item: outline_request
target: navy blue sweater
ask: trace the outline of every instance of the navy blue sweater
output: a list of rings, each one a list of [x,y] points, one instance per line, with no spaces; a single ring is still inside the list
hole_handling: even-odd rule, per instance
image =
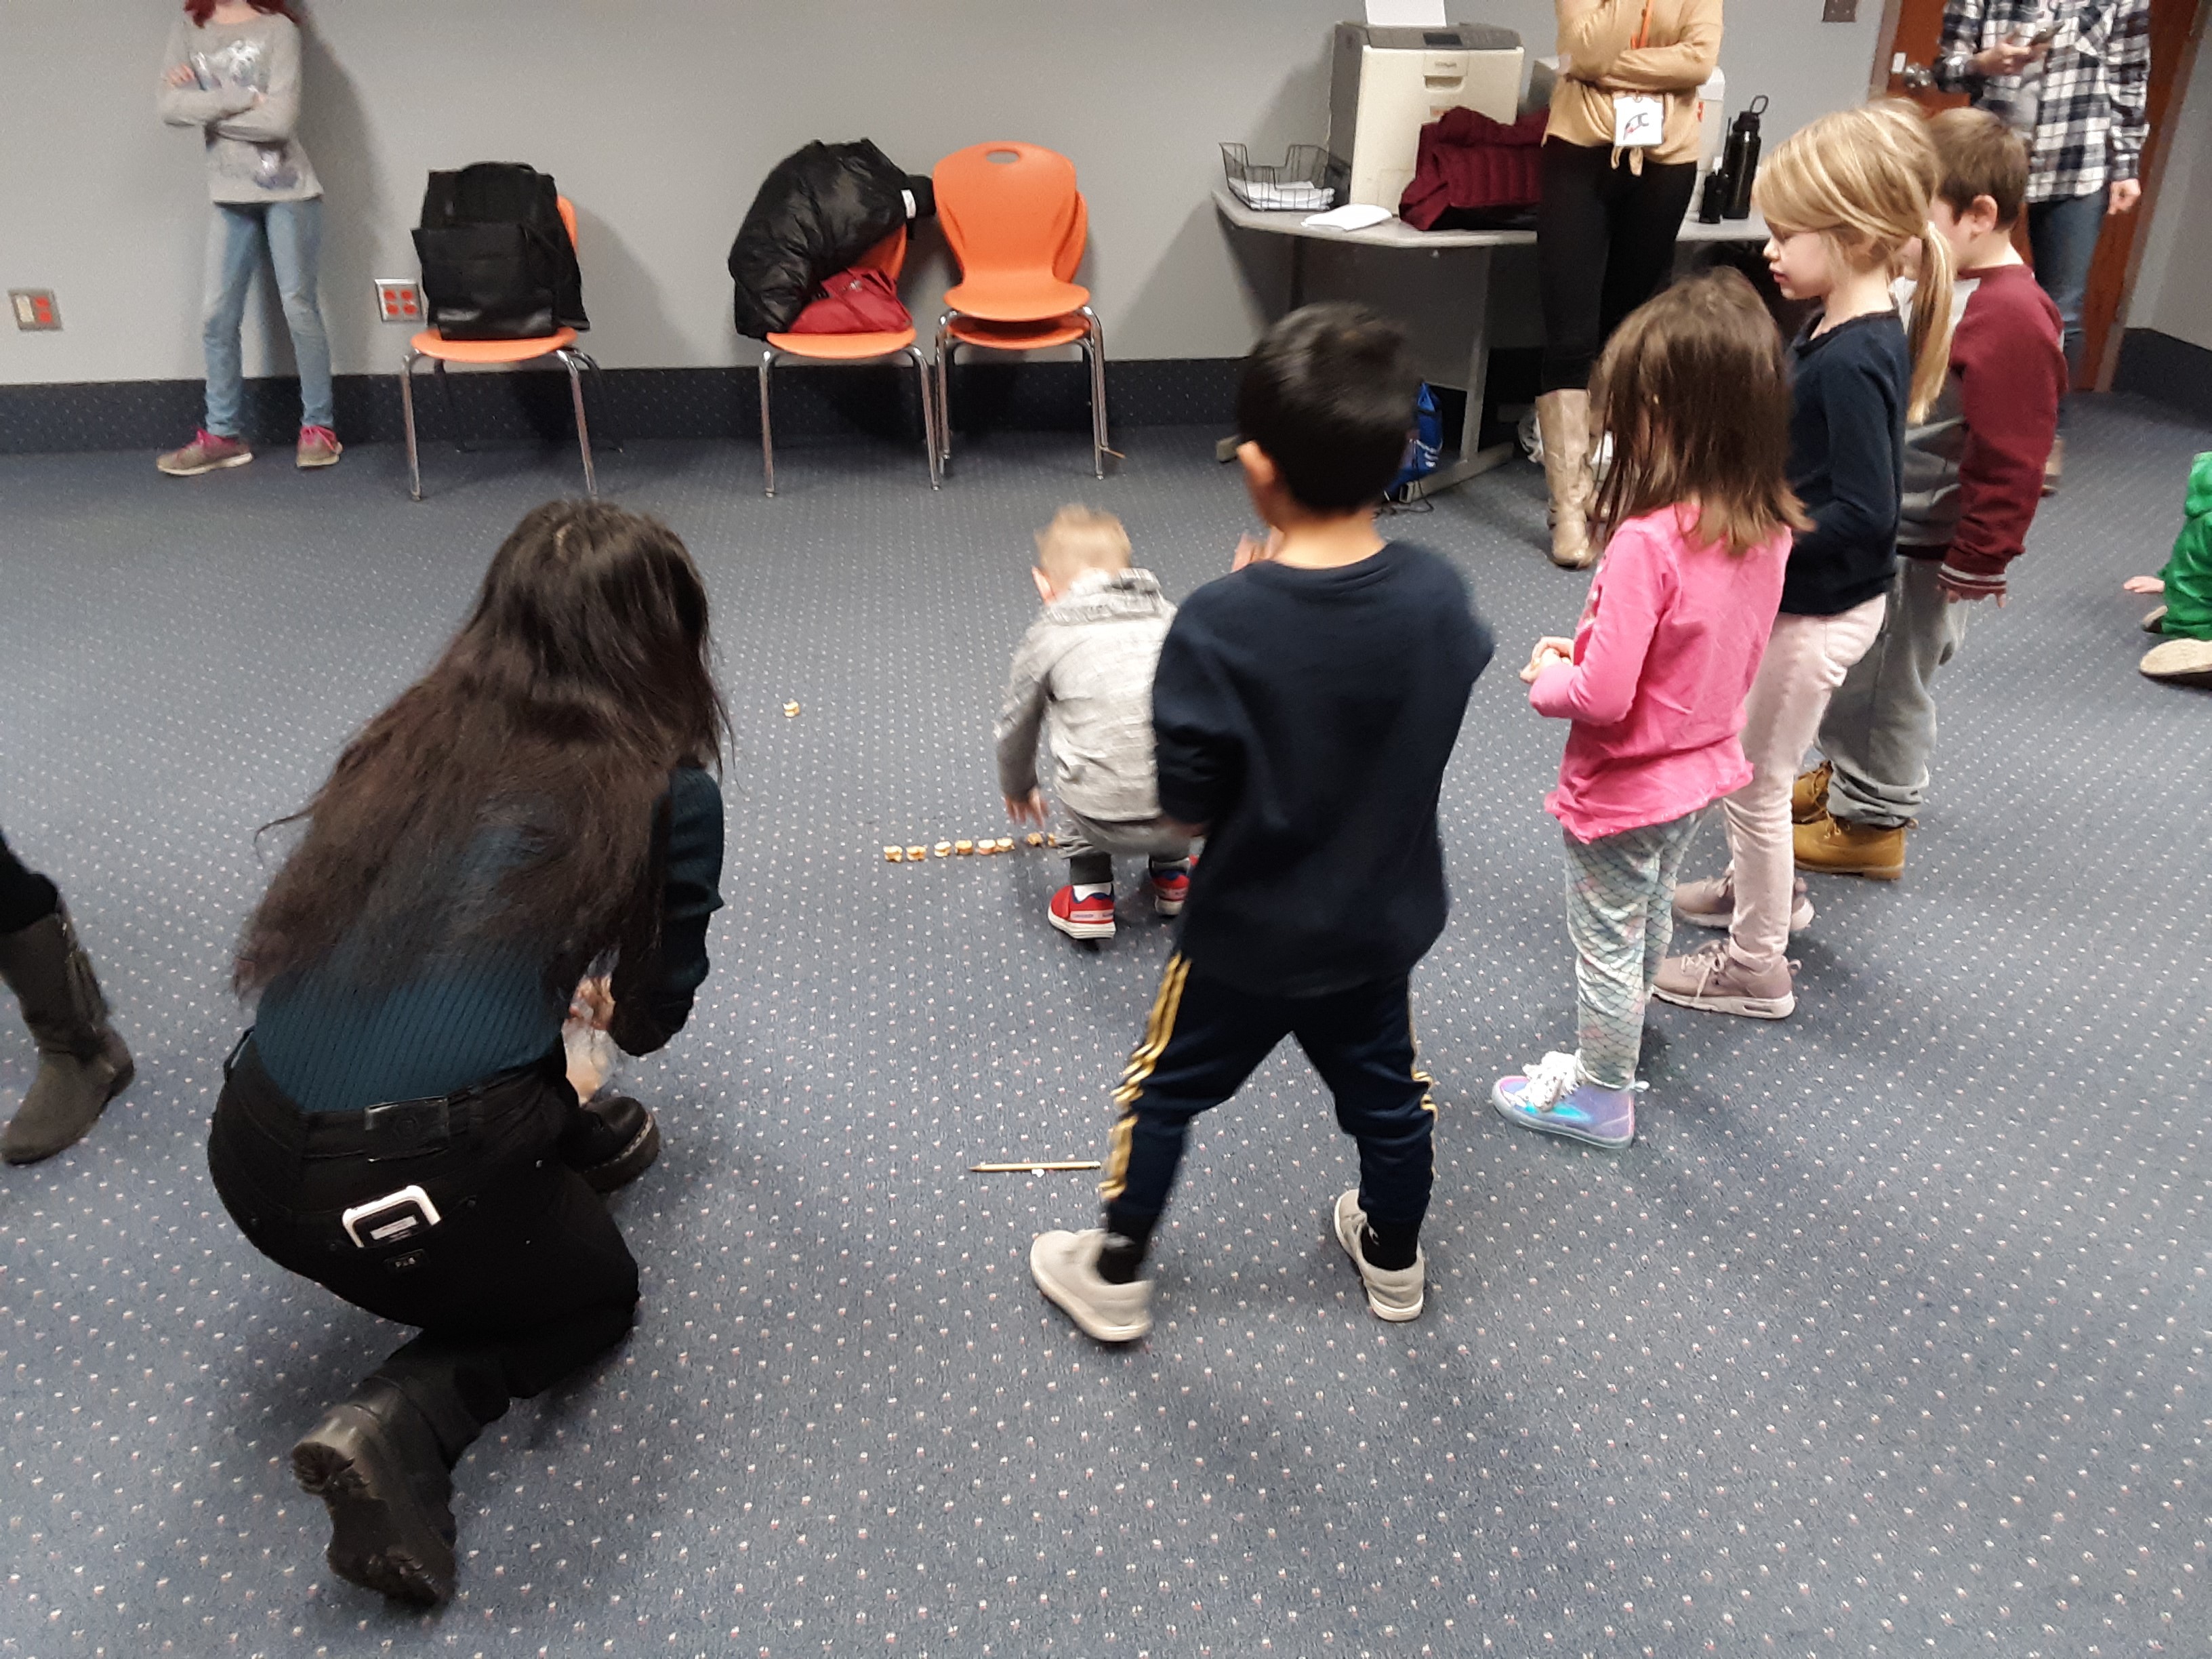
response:
[[[1894,578],[1902,488],[1904,434],[1911,374],[1905,332],[1894,311],[1853,317],[1825,334],[1814,335],[1816,316],[1791,344],[1793,401],[1788,476],[1814,526],[1795,538],[1779,609],[1785,615],[1837,615],[1887,592]]]
[[[520,953],[455,948],[440,952],[398,986],[367,993],[347,979],[342,945],[332,959],[278,978],[264,990],[257,1010],[254,1045],[271,1079],[306,1112],[353,1111],[380,1103],[442,1096],[544,1058],[558,1044],[569,1000],[556,981],[577,975]],[[705,771],[685,767],[672,773],[664,812],[657,813],[656,859],[662,870],[657,951],[618,961],[612,978],[617,1012],[609,1034],[629,1053],[657,1049],[684,1025],[708,966],[704,939],[708,919],[722,902],[718,888],[723,852],[724,816],[720,787]],[[461,860],[444,908],[456,917],[476,907],[509,863],[500,836],[489,836]]]
[[[1206,827],[1207,840],[1182,921],[1178,945],[1196,974],[1259,994],[1312,997],[1407,974],[1440,935],[1449,911],[1436,808],[1473,683],[1492,656],[1492,641],[1457,571],[1439,556],[1412,544],[1393,543],[1357,565],[1316,571],[1263,562],[1203,586],[1186,599],[1164,644],[1152,691],[1159,798],[1167,816]]]

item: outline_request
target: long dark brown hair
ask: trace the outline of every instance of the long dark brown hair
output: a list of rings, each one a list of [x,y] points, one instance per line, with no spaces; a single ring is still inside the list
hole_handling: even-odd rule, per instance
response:
[[[297,25],[303,20],[290,0],[247,0],[254,9],[261,14],[283,15]],[[206,27],[220,0],[185,0],[185,9],[197,27]]]
[[[427,951],[459,939],[530,951],[553,979],[616,948],[651,860],[655,805],[673,766],[717,762],[727,719],[711,672],[708,594],[683,542],[661,522],[603,503],[568,501],[544,504],[525,517],[492,559],[471,614],[434,666],[354,738],[307,807],[279,824],[305,823],[305,832],[245,928],[234,974],[241,994],[328,957],[343,943],[349,977],[386,985],[409,974]],[[468,867],[487,871],[490,891],[471,891]]]
[[[1607,534],[1631,518],[1679,505],[1697,509],[1697,540],[1741,554],[1786,527],[1802,531],[1811,524],[1786,480],[1791,402],[1784,349],[1778,330],[1747,278],[1726,268],[1707,271],[1668,288],[1625,319],[1606,348],[1592,379],[1592,428],[1613,435],[1613,459],[1597,495],[1596,514]]]

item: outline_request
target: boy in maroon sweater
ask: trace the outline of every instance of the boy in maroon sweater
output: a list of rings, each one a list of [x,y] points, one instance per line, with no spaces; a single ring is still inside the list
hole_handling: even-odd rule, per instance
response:
[[[1903,873],[1906,836],[1927,791],[1937,721],[1929,683],[1962,643],[1966,605],[2006,596],[2006,568],[2018,556],[2039,503],[2067,376],[2058,312],[2012,246],[2011,230],[2024,203],[2030,163],[2024,143],[1993,114],[1957,108],[1932,118],[1928,125],[1945,173],[1931,219],[1955,254],[1954,331],[1947,386],[1924,422],[1908,428],[1905,449],[1899,572],[1879,637],[1835,693],[1818,736],[1825,763],[1799,778],[1793,799],[1796,860],[1799,869],[1896,879]]]

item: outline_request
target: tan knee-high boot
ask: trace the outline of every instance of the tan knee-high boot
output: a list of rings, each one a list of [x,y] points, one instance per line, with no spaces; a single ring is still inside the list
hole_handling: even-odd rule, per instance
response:
[[[1585,389],[1564,389],[1542,395],[1535,402],[1550,501],[1551,560],[1563,568],[1578,569],[1590,566],[1595,556],[1589,538],[1588,519],[1594,493],[1589,465],[1589,398]]]

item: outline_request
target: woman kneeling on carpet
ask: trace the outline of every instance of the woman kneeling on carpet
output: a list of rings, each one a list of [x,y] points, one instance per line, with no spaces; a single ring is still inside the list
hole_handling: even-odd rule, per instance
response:
[[[449,1471],[484,1426],[618,1343],[630,1328],[639,1292],[638,1268],[600,1196],[641,1174],[659,1147],[652,1114],[619,1096],[580,1105],[563,1062],[563,1020],[598,1025],[632,1054],[657,1050],[684,1024],[707,969],[705,926],[720,902],[723,805],[713,778],[726,719],[708,667],[708,598],[681,540],[659,523],[599,503],[554,503],[527,515],[493,559],[471,617],[431,670],[356,737],[298,820],[305,831],[246,927],[234,972],[240,994],[259,994],[256,1023],[230,1058],[209,1143],[213,1182],[230,1214],[263,1254],[369,1312],[420,1328],[294,1448],[295,1474],[331,1510],[330,1566],[342,1577],[399,1599],[433,1605],[451,1595],[456,1569]]]

